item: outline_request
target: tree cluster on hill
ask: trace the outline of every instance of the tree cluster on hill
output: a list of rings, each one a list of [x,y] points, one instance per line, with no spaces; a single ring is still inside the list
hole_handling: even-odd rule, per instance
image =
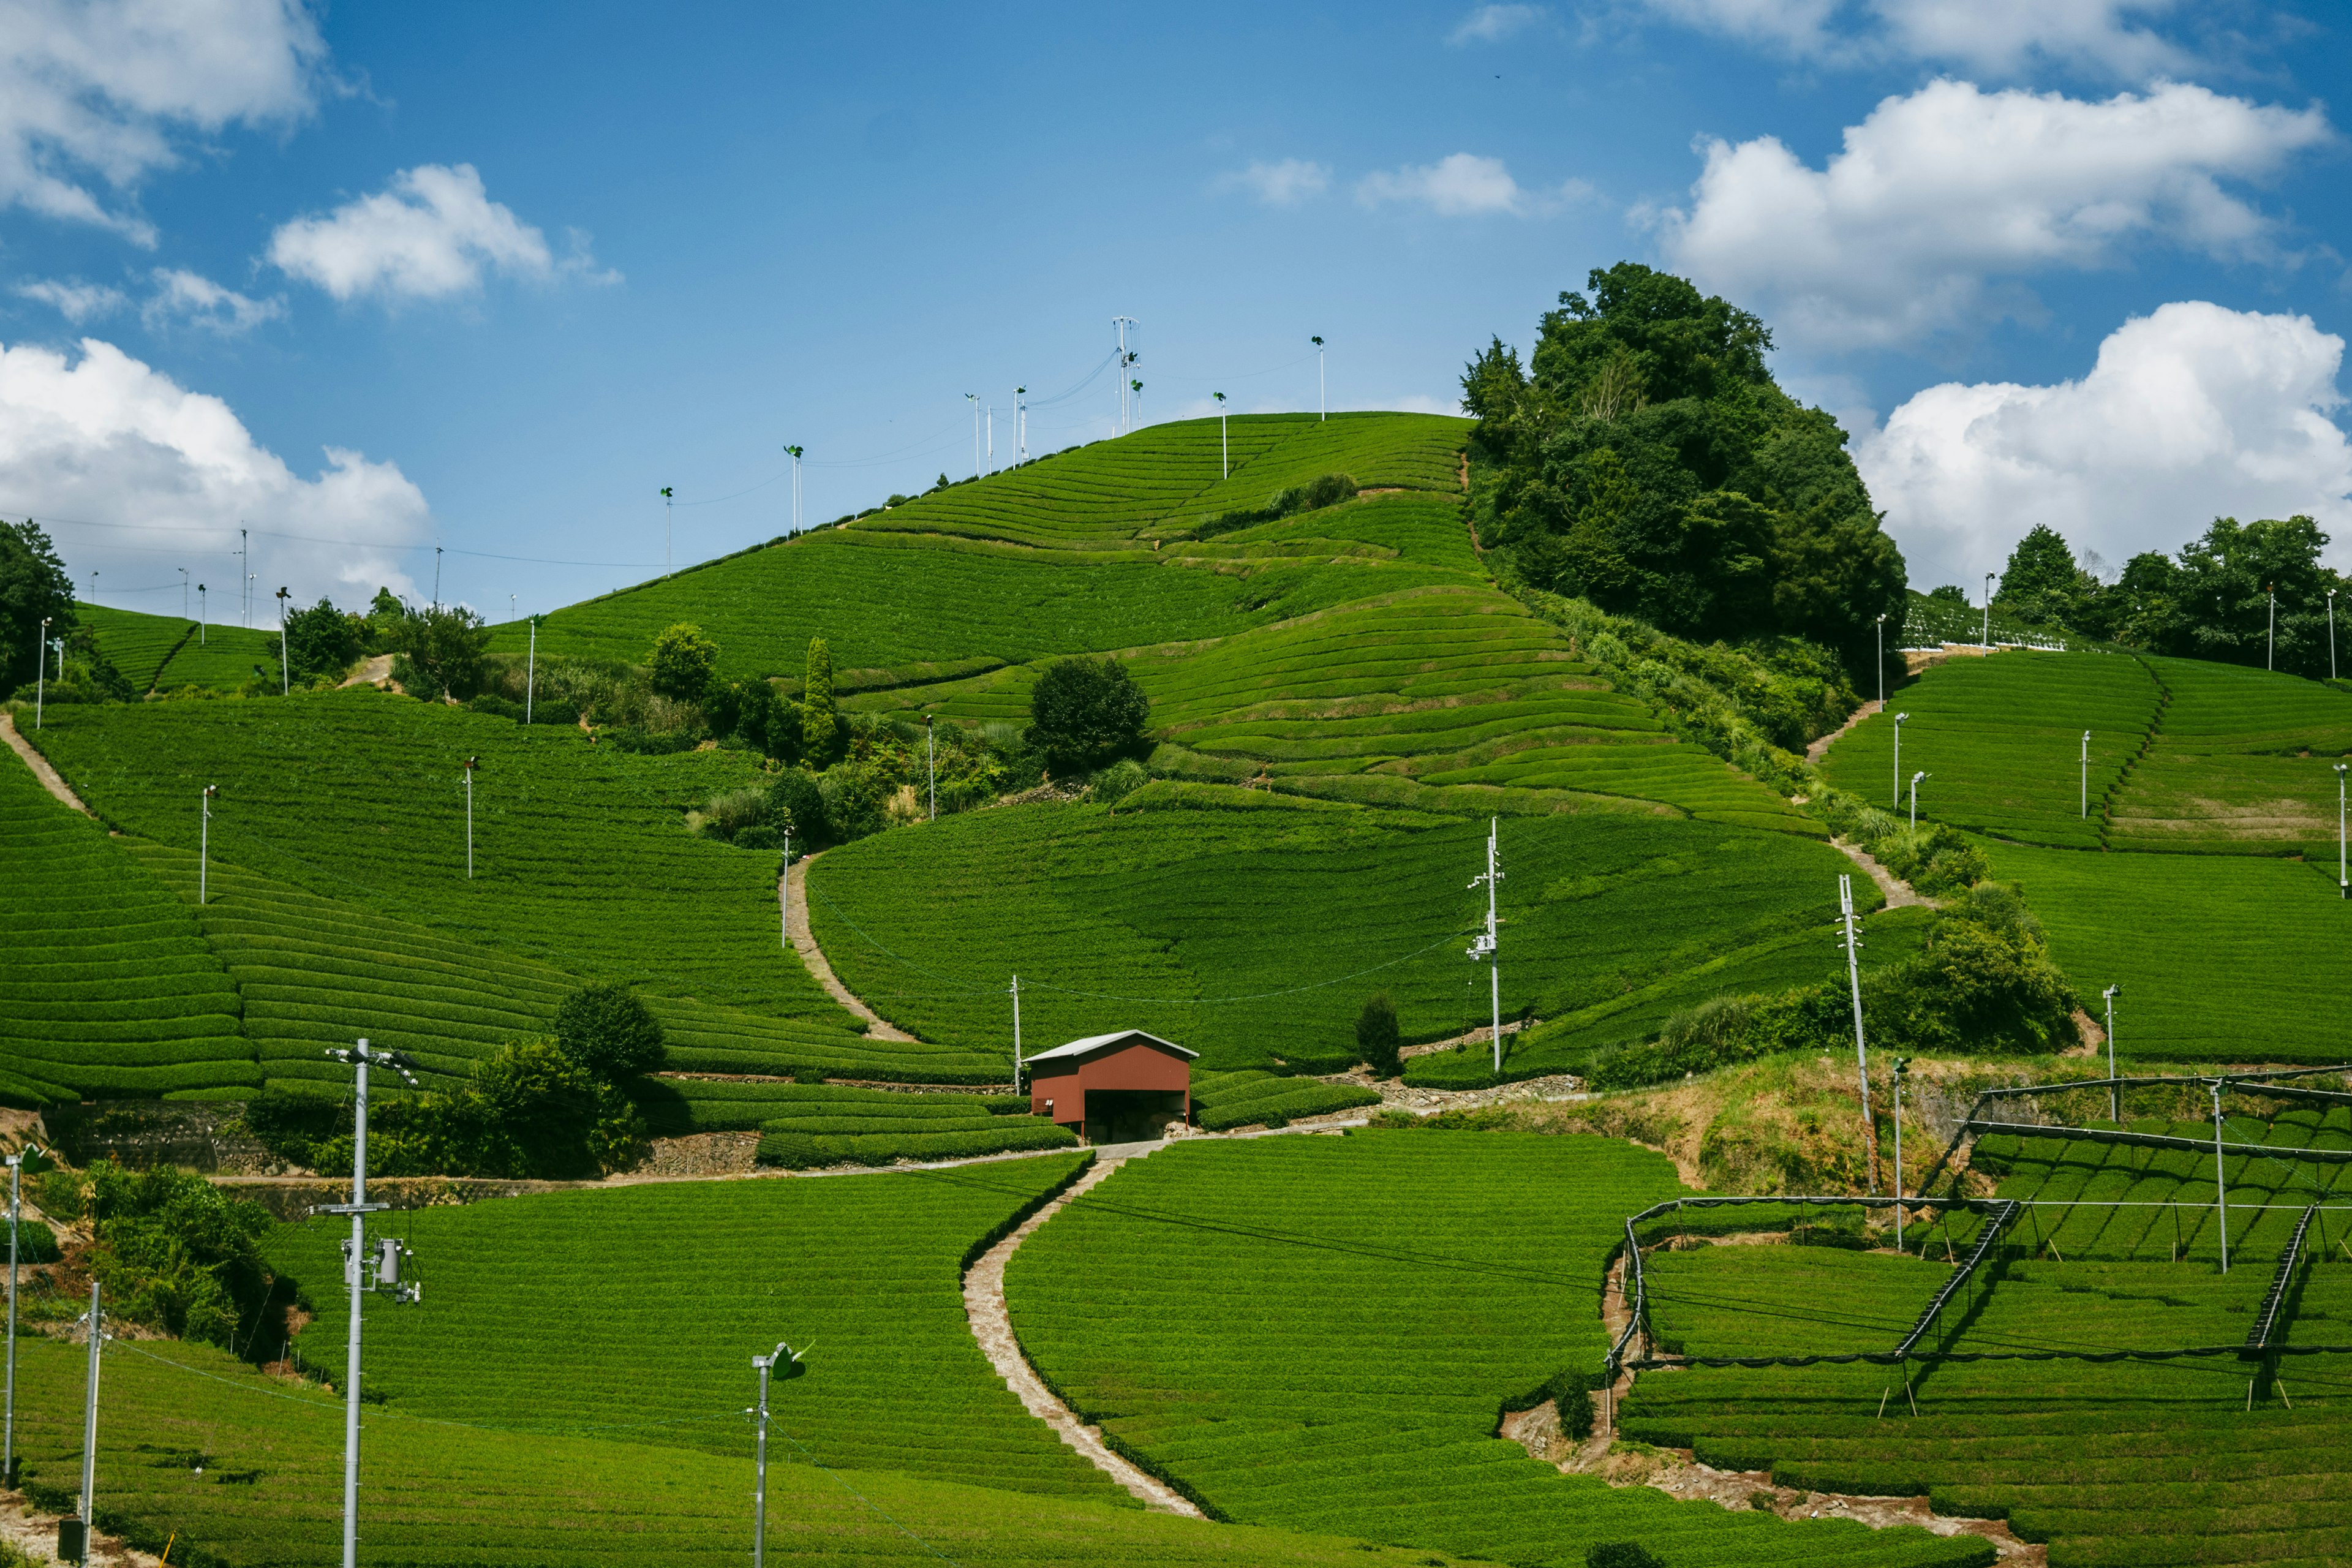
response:
[[[1994,607],[2029,623],[2056,626],[2155,653],[2273,668],[2319,679],[2330,676],[2328,596],[2347,587],[2347,578],[2320,562],[2330,539],[2308,515],[2245,523],[2221,517],[2172,556],[2153,551],[2134,555],[2110,581],[2094,558],[2079,558],[2058,531],[2039,524],[2021,540],[2011,555],[1993,600]],[[1965,597],[1955,587],[1937,593]]]
[[[1567,291],[1541,320],[1538,341],[1527,365],[1496,338],[1464,374],[1464,405],[1479,421],[1472,435],[1473,506],[1481,541],[1521,584],[1589,601],[1680,636],[1734,642],[1781,634],[1807,638],[1836,650],[1853,669],[1869,668],[1875,617],[1901,618],[1906,580],[1901,553],[1883,530],[1833,418],[1783,394],[1765,364],[1771,336],[1758,318],[1673,276],[1626,262],[1590,273],[1590,294]]]
[[[49,620],[48,636],[68,633],[76,626],[75,605],[70,578],[44,531],[29,519],[20,525],[0,521],[0,691],[13,691],[35,679],[44,619]]]

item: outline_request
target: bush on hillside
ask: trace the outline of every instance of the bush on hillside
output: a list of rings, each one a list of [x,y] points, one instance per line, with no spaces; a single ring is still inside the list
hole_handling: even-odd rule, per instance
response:
[[[665,1058],[663,1029],[643,1000],[624,985],[594,982],[572,992],[558,1006],[554,1022],[556,1039],[566,1055],[586,1070],[609,1083],[658,1072]]]
[[[770,823],[780,831],[790,830],[799,851],[804,853],[827,844],[832,836],[822,794],[814,778],[800,768],[785,768],[769,781],[766,787],[770,811]]]
[[[42,672],[45,678],[25,685],[16,695],[26,700],[44,700],[50,704],[89,704],[133,700],[140,694],[131,682],[123,676],[100,647],[93,631],[81,626],[63,629],[64,648],[61,671],[58,655],[53,651]],[[270,689],[275,692],[278,685],[273,679]]]
[[[808,648],[805,680],[800,704],[803,756],[811,766],[823,768],[835,759],[845,741],[835,698],[834,665],[828,644],[822,638],[813,638]]]
[[[42,1221],[19,1218],[16,1229],[17,1259],[21,1264],[38,1265],[53,1263],[60,1260],[62,1253],[52,1228]]]
[[[657,634],[650,652],[650,688],[656,694],[683,702],[698,702],[714,679],[719,649],[704,636],[698,625],[678,622]]]
[[[49,620],[48,636],[63,636],[76,625],[71,578],[45,531],[29,519],[21,524],[0,522],[0,692],[34,682],[43,621]]]
[[[1662,1561],[1639,1543],[1627,1542],[1596,1543],[1586,1550],[1586,1568],[1665,1568]]]
[[[270,1300],[272,1278],[261,1260],[258,1243],[275,1222],[259,1204],[232,1197],[200,1176],[164,1166],[136,1173],[103,1159],[89,1170],[89,1210],[96,1226],[89,1269],[106,1290],[108,1313],[184,1338],[231,1348],[249,1335]]]
[[[294,684],[325,679],[339,681],[362,653],[373,630],[370,620],[341,611],[323,595],[313,607],[294,612],[287,617],[283,637],[288,671]],[[270,637],[265,646],[273,661],[280,658],[279,637]]]
[[[1402,1071],[1400,1023],[1392,999],[1384,990],[1368,998],[1355,1024],[1355,1037],[1360,1058],[1378,1079],[1394,1078]]]
[[[1140,745],[1150,713],[1150,701],[1117,658],[1063,658],[1047,665],[1033,689],[1028,742],[1042,752],[1051,772],[1065,776],[1096,768]]]
[[[1141,764],[1132,758],[1123,758],[1095,773],[1090,787],[1095,800],[1100,804],[1115,806],[1150,782],[1150,775]]]
[[[462,700],[481,689],[488,672],[486,651],[491,633],[478,614],[459,606],[436,605],[418,610],[405,610],[383,635],[395,657],[391,676],[409,695],[430,700],[451,696]]]

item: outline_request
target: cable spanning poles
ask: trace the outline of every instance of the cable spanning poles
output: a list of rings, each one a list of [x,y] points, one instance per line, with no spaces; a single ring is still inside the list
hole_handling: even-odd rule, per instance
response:
[[[1849,973],[1870,1193],[1878,1195],[1879,1167],[1871,1105],[1862,1000],[1859,986],[1858,952],[1861,945],[1850,876],[1841,875],[1839,881],[1843,942],[1849,963]]]
[[[1489,963],[1490,990],[1493,1017],[1492,1029],[1493,1070],[1498,1077],[1502,1069],[1502,1043],[1499,1005],[1499,963],[1497,950],[1496,886],[1505,875],[1498,868],[1498,818],[1490,818],[1490,833],[1486,844],[1486,872],[1472,879],[1467,887],[1475,889],[1484,883],[1489,896],[1484,932],[1476,936],[1465,954],[1475,961],[1485,959]]]

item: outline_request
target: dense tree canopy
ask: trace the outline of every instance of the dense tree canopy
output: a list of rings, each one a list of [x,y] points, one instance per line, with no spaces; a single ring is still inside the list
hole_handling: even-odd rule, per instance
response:
[[[1033,689],[1029,742],[1045,757],[1051,771],[1059,777],[1090,770],[1138,747],[1149,718],[1150,701],[1117,658],[1069,658],[1047,664]]]
[[[71,580],[44,531],[29,519],[20,525],[0,521],[0,695],[34,680],[43,618],[51,619],[48,635],[60,637],[76,625]]]
[[[1463,379],[1465,405],[1475,417],[1474,500],[1482,539],[1521,581],[1640,617],[1675,634],[1726,640],[1786,634],[1818,640],[1866,665],[1874,617],[1902,615],[1906,574],[1900,552],[1882,530],[1835,421],[1782,394],[1764,363],[1771,336],[1756,317],[1673,276],[1626,262],[1589,275],[1590,295],[1570,292],[1543,319],[1529,368],[1497,339],[1469,365]]]

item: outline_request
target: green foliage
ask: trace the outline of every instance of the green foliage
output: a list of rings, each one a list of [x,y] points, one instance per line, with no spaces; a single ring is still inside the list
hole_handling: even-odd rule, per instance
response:
[[[1660,1559],[1639,1543],[1629,1542],[1609,1542],[1596,1543],[1588,1548],[1585,1556],[1586,1568],[1665,1568]]]
[[[41,1221],[19,1217],[16,1229],[16,1247],[18,1262],[33,1265],[54,1263],[61,1259],[62,1254],[52,1227]]]
[[[713,679],[719,658],[719,649],[694,623],[679,623],[665,628],[654,640],[649,659],[651,688],[656,694],[686,702],[699,701]]]
[[[1039,675],[1032,690],[1029,742],[1043,752],[1050,768],[1066,775],[1095,768],[1139,744],[1150,718],[1150,702],[1118,659],[1071,658],[1050,662]]]
[[[105,1289],[109,1314],[185,1339],[233,1349],[249,1341],[271,1295],[271,1280],[258,1245],[274,1223],[260,1205],[234,1197],[197,1175],[163,1166],[134,1173],[105,1159],[90,1167],[89,1211],[96,1226],[89,1268]]]
[[[1348,1084],[1328,1084],[1314,1079],[1280,1075],[1256,1068],[1223,1073],[1194,1071],[1190,1083],[1196,1124],[1206,1131],[1220,1131],[1255,1125],[1278,1126],[1296,1120],[1380,1103],[1377,1091]]]
[[[822,637],[813,639],[808,646],[804,685],[801,703],[801,735],[803,752],[814,765],[822,767],[835,757],[840,737],[840,727],[834,690],[834,662],[828,645]]]
[[[453,605],[433,605],[406,612],[389,628],[385,640],[397,657],[392,676],[411,696],[467,698],[479,689],[485,677],[485,656],[490,635],[480,616],[469,609]]]
[[[1374,1516],[1381,1541],[1515,1563],[1572,1562],[1591,1544],[1638,1535],[1675,1564],[1977,1562],[1985,1543],[1943,1542],[1917,1529],[1868,1531],[1853,1523],[1794,1525],[1566,1474],[1495,1435],[1497,1413],[1568,1366],[1598,1367],[1608,1332],[1591,1303],[1626,1215],[1680,1189],[1664,1158],[1612,1140],[1514,1135],[1430,1136],[1371,1131],[1344,1136],[1178,1144],[1120,1169],[1027,1239],[1007,1266],[1005,1292],[1025,1352],[1052,1386],[1113,1444],[1234,1521],[1302,1529],[1361,1529]]]
[[[2097,595],[2101,585],[2096,578],[2078,566],[2063,538],[2047,525],[2036,524],[2012,550],[1993,600],[1994,606],[2034,624],[2076,625],[2081,623],[2084,605]]]
[[[816,780],[802,769],[787,768],[778,773],[765,784],[771,824],[780,828],[789,828],[803,849],[814,849],[832,841],[834,836],[825,814],[823,797]]]
[[[1131,758],[1123,758],[1097,772],[1090,784],[1093,800],[1106,805],[1116,805],[1126,800],[1150,782],[1150,775],[1142,765]]]
[[[284,643],[290,680],[306,684],[324,677],[339,681],[362,653],[371,628],[366,621],[336,609],[331,601],[322,596],[313,607],[295,611],[285,618]],[[278,637],[270,637],[268,647],[271,656],[278,655]]]
[[[75,626],[77,611],[70,577],[44,530],[29,518],[22,525],[0,521],[0,693],[34,680],[36,650],[43,635],[43,620],[51,621],[47,636],[62,637]]]
[[[1401,1035],[1395,1005],[1386,991],[1376,993],[1367,1000],[1355,1023],[1355,1037],[1360,1058],[1377,1078],[1394,1078],[1403,1070],[1399,1053]]]
[[[114,665],[92,627],[85,624],[52,628],[52,637],[64,643],[61,656],[54,649],[42,672],[44,679],[21,688],[16,694],[20,700],[45,700],[47,704],[61,705],[129,701],[140,694],[140,689]]]
[[[1673,277],[1624,262],[1591,274],[1591,297],[1563,292],[1559,309],[1546,314],[1528,371],[1497,341],[1465,372],[1465,401],[1482,420],[1473,438],[1473,500],[1481,536],[1524,585],[1583,598],[1678,635],[1798,635],[1830,647],[1853,669],[1867,669],[1874,617],[1901,611],[1905,575],[1900,553],[1881,529],[1833,418],[1787,398],[1764,365],[1771,337],[1756,318]]]
[[[593,982],[570,994],[556,1009],[553,1033],[565,1054],[592,1076],[612,1084],[659,1071],[664,1064],[665,1046],[661,1026],[645,1003],[625,985]]]

